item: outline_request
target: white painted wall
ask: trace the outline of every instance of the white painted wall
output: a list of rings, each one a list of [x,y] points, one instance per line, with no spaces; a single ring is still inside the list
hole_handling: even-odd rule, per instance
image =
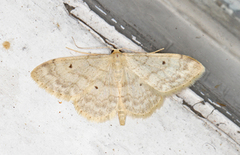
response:
[[[77,114],[72,104],[58,99],[50,95],[40,88],[37,85],[30,77],[30,72],[38,65],[48,60],[55,58],[69,56],[75,56],[80,54],[67,50],[65,47],[75,48],[71,37],[74,37],[79,46],[88,47],[105,46],[96,36],[91,34],[88,30],[67,14],[62,1],[56,0],[49,1],[47,0],[40,1],[36,0],[24,1],[2,0],[0,7],[0,42],[9,41],[11,45],[10,49],[0,48],[0,155],[31,154],[39,155],[48,154],[54,155],[65,154],[80,154],[85,155],[89,154],[93,155],[98,154],[117,154],[121,155],[126,154],[171,154],[192,154],[196,155],[209,154],[225,155],[226,154],[239,154],[239,146],[235,141],[239,140],[238,135],[234,136],[238,139],[234,141],[223,132],[217,128],[208,121],[199,118],[182,106],[181,99],[174,96],[167,98],[162,108],[158,110],[150,117],[146,119],[133,119],[128,116],[125,126],[120,126],[117,117],[112,120],[100,124],[89,122],[84,118]],[[127,47],[140,51],[140,49],[115,31],[113,27],[108,26],[104,21],[100,19],[80,1],[69,3],[80,8],[79,16],[95,27],[107,37],[112,40],[120,47]],[[200,99],[190,92],[179,94],[185,96],[191,96],[191,103],[197,103]],[[93,52],[110,53],[108,49],[90,51]],[[238,128],[230,122],[234,129]]]

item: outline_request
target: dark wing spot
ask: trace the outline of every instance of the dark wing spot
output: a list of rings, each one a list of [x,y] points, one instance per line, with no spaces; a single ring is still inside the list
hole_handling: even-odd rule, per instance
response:
[[[72,68],[72,64],[71,65],[70,63],[69,68]]]
[[[98,89],[97,85],[96,87],[95,85],[95,89]]]
[[[165,64],[167,63],[164,61],[162,61],[163,66]]]
[[[140,86],[142,86],[142,83],[140,83]]]

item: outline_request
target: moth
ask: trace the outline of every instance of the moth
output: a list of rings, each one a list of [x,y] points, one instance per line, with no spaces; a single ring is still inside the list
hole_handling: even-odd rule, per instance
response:
[[[68,101],[72,101],[77,112],[89,120],[97,122],[103,122],[112,118],[118,114],[120,125],[125,125],[126,116],[141,118],[145,118],[151,115],[158,108],[162,106],[165,97],[173,94],[193,84],[198,79],[199,79],[205,70],[204,66],[196,60],[188,56],[178,54],[162,53],[158,53],[154,52],[150,53],[121,53],[119,49],[114,49],[111,55],[105,54],[86,55],[82,56],[59,58],[47,61],[37,67],[31,72],[31,76],[38,85],[49,93],[60,99]]]

